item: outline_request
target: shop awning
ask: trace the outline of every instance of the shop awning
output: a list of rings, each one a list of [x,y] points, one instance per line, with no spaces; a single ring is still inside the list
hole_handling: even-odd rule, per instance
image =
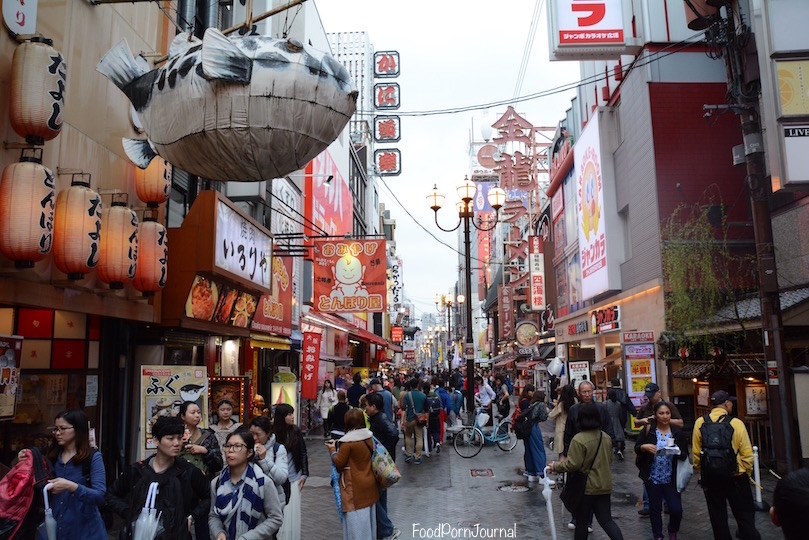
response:
[[[365,341],[384,347],[388,346],[387,340],[373,333],[363,329],[353,326],[349,326],[349,335],[359,339]]]
[[[622,361],[622,353],[620,349],[618,351],[614,352],[601,360],[592,364],[591,368],[591,372],[600,371],[605,370],[607,366],[615,364],[620,364]]]
[[[555,355],[556,346],[555,343],[549,343],[551,344],[540,345],[539,354],[534,358],[547,359]]]
[[[388,348],[394,352],[403,352],[403,350],[402,346],[397,344],[391,343],[389,342],[387,346]]]
[[[687,379],[697,378],[713,370],[714,366],[713,362],[689,362],[676,371],[672,373],[672,376],[676,378]]]
[[[504,353],[506,354],[499,355],[492,358],[491,361],[494,367],[497,368],[507,367],[511,364],[515,362],[517,355],[513,353]]]
[[[738,375],[746,375],[763,374],[767,371],[763,357],[747,356],[743,357],[728,357],[722,366],[719,371],[727,373],[729,372]]]
[[[320,352],[320,360],[328,361],[333,362],[337,365],[342,366],[347,366],[353,364],[353,358],[349,357],[345,357],[328,354]]]
[[[251,347],[256,348],[260,348],[280,350],[290,350],[292,342],[290,339],[278,336],[274,336],[265,334],[251,333],[250,338]]]

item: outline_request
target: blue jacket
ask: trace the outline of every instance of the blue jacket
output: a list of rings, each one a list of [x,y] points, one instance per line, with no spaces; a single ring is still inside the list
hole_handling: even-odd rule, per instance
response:
[[[91,487],[86,487],[86,480],[83,474],[82,464],[74,464],[72,460],[65,464],[61,463],[61,452],[57,458],[55,466],[55,476],[67,479],[78,484],[77,490],[71,494],[68,490],[58,494],[49,494],[49,503],[57,522],[57,540],[106,540],[108,536],[98,508],[104,504],[106,488],[106,475],[102,456],[100,452],[93,452],[91,459],[90,472],[90,479]]]
[[[441,405],[442,409],[448,413],[452,410],[452,399],[448,392],[447,392],[446,388],[441,387],[437,389],[437,393],[441,401]]]

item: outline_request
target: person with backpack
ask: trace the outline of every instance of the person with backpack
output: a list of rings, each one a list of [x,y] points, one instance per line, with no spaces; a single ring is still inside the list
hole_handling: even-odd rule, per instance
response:
[[[282,512],[274,482],[264,474],[260,466],[254,462],[254,442],[250,433],[242,430],[229,434],[224,448],[225,452],[226,464],[221,473],[211,481],[210,487],[211,507],[208,517],[209,538],[216,540],[259,540],[273,537],[282,524]]]
[[[122,538],[130,538],[132,523],[136,521],[145,504],[150,485],[156,482],[159,486],[154,508],[161,513],[163,532],[157,535],[155,540],[189,540],[194,521],[207,520],[210,503],[210,485],[201,470],[179,456],[183,444],[184,424],[178,416],[159,416],[152,428],[152,437],[156,447],[156,453],[147,459],[135,462],[124,470],[107,491],[107,505],[124,520],[124,530]]]
[[[732,540],[728,524],[727,505],[729,504],[738,526],[738,532],[740,540],[760,540],[761,536],[755,526],[755,507],[750,482],[753,466],[753,450],[744,422],[730,416],[736,398],[723,390],[712,393],[711,400],[713,407],[710,413],[697,419],[695,423],[692,438],[693,467],[701,473],[701,484],[705,497],[715,540]]]
[[[105,540],[108,535],[99,508],[104,504],[106,488],[106,474],[101,453],[90,447],[88,418],[82,409],[61,411],[55,418],[53,432],[54,438],[45,455],[56,477],[47,481],[50,486],[48,493],[51,508],[57,524],[57,540],[83,539],[90,540]]]
[[[440,398],[436,392],[431,389],[431,385],[428,378],[422,384],[422,389],[426,397],[425,411],[429,413],[428,417],[427,432],[427,451],[430,455],[434,450],[437,455],[441,450],[441,419],[440,415],[442,407]]]
[[[544,479],[544,472],[546,465],[546,456],[542,434],[539,423],[548,419],[548,414],[544,392],[535,392],[535,386],[529,383],[523,388],[518,406],[520,411],[515,421],[514,428],[518,438],[522,438],[525,446],[524,458],[525,470],[523,474],[528,478],[529,483]],[[528,433],[524,434],[523,427],[518,434],[517,429],[518,422],[522,427],[523,423],[529,426]],[[550,484],[556,484],[552,480]]]
[[[653,536],[657,540],[663,540],[662,505],[663,499],[667,502],[669,513],[668,535],[670,540],[676,540],[683,514],[681,496],[676,487],[676,482],[678,463],[688,458],[688,446],[685,432],[671,425],[671,409],[668,403],[661,400],[656,405],[654,409],[655,420],[646,426],[637,439],[635,446],[639,476],[644,482],[649,497],[650,509],[650,520]],[[679,448],[680,454],[676,456],[667,449]]]
[[[268,417],[254,417],[249,424],[249,431],[253,438],[255,445],[255,457],[264,474],[272,479],[276,487],[280,504],[283,509],[290,495],[290,483],[288,479],[288,461],[286,448],[277,441],[272,429],[272,423]]]

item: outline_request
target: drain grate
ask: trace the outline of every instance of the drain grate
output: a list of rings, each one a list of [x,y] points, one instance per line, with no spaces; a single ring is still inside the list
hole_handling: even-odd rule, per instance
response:
[[[527,486],[523,485],[515,484],[505,484],[507,485],[500,486],[497,490],[504,492],[515,492],[515,493],[531,491],[532,489]]]
[[[471,477],[494,477],[492,469],[470,469],[470,473]]]

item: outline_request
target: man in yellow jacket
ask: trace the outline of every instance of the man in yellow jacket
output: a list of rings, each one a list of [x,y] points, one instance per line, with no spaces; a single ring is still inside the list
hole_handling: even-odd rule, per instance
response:
[[[760,535],[755,526],[755,510],[749,477],[753,469],[753,454],[751,442],[744,423],[740,420],[729,416],[737,399],[723,390],[714,393],[711,397],[713,408],[709,414],[711,422],[719,424],[729,424],[732,429],[731,449],[735,457],[735,465],[731,462],[729,471],[725,474],[711,470],[704,461],[703,453],[709,448],[709,443],[703,440],[703,427],[706,421],[704,416],[695,421],[692,439],[693,467],[701,471],[701,482],[706,501],[715,540],[732,540],[728,523],[727,504],[730,504],[731,510],[737,522],[740,538],[744,540],[760,540]],[[729,456],[730,461],[734,456]]]

